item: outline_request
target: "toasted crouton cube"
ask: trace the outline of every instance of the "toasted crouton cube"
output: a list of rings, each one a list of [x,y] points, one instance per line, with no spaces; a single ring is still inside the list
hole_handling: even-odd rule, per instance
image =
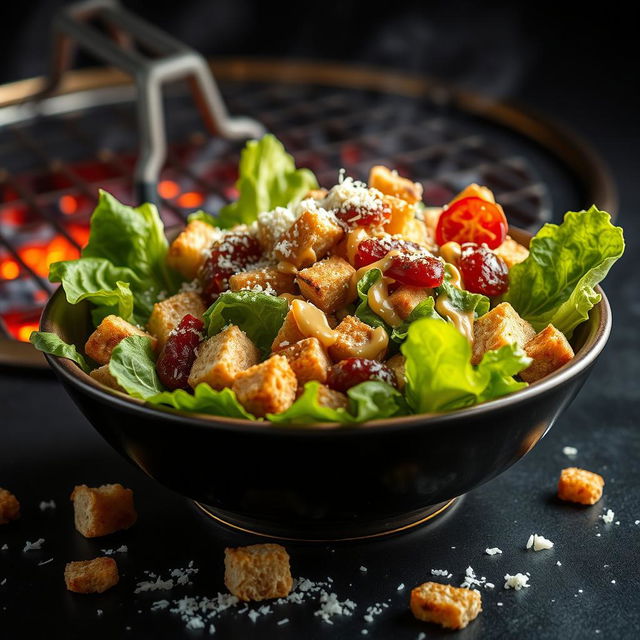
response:
[[[245,289],[261,289],[266,291],[273,290],[278,295],[285,293],[295,294],[297,290],[295,283],[295,275],[292,273],[283,273],[272,267],[265,267],[265,268],[246,271],[232,275],[229,280],[229,287],[231,291],[239,291]]]
[[[70,562],[65,566],[64,575],[66,586],[69,591],[80,593],[102,593],[114,586],[118,583],[119,579],[117,564],[115,560],[111,557],[99,557],[92,560],[84,561]]]
[[[210,338],[200,345],[196,359],[193,364],[188,380],[188,384],[195,389],[197,385],[204,382],[209,384],[213,389],[220,390],[226,387],[230,387],[238,374],[259,362],[260,358],[260,352],[247,335],[235,325],[232,325]]]
[[[414,218],[414,207],[405,200],[389,195],[383,195],[383,201],[389,208],[391,212],[390,218],[384,228],[385,232],[392,234],[403,234],[407,226]]]
[[[398,175],[397,171],[392,171],[384,166],[377,165],[371,168],[369,176],[369,187],[377,189],[384,194],[394,196],[412,204],[421,200],[423,191],[421,183],[415,183],[408,179]]]
[[[427,582],[411,590],[410,607],[413,614],[417,619],[438,624],[445,628],[454,629],[463,629],[482,612],[482,603],[480,591],[464,588],[459,588],[448,585],[432,582]]]
[[[168,265],[179,272],[188,280],[192,280],[196,277],[199,270],[206,258],[207,252],[215,241],[220,238],[222,232],[211,225],[199,220],[191,221],[171,244],[168,251],[166,260]]]
[[[298,269],[311,265],[325,256],[333,246],[341,240],[345,232],[333,216],[322,210],[315,211],[305,211],[294,223],[277,241],[274,247],[274,255],[277,260],[291,263]]]
[[[346,316],[338,325],[335,329],[337,335],[336,340],[328,349],[329,354],[333,361],[337,362],[341,360],[353,357],[360,357],[362,347],[370,343],[375,330],[370,326],[354,316]],[[374,355],[371,359],[382,360],[386,352],[386,346],[379,353]]]
[[[271,348],[273,353],[276,353],[288,347],[305,338],[298,326],[293,312],[290,308],[281,327],[272,344]]]
[[[564,335],[550,324],[533,338],[525,345],[525,350],[528,356],[533,359],[532,364],[518,375],[525,381],[531,383],[545,377],[571,360],[574,356],[573,349]]]
[[[158,345],[160,350],[163,348],[170,333],[180,322],[185,315],[190,314],[201,320],[206,309],[202,300],[198,294],[194,292],[184,292],[172,296],[160,302],[154,304],[152,313],[147,324],[148,329],[158,340]]]
[[[406,383],[405,372],[405,366],[406,358],[401,353],[397,353],[386,361],[385,364],[394,372],[397,382],[398,388],[401,392],[404,388]]]
[[[133,500],[133,492],[119,484],[109,484],[95,488],[91,488],[85,485],[76,486],[71,495],[74,508],[75,527],[81,534],[88,538],[104,536],[130,527],[138,520]]]
[[[293,224],[297,218],[296,214],[291,209],[282,207],[277,207],[273,210],[259,213],[257,217],[257,237],[261,247],[266,254],[271,254],[276,242]]]
[[[404,285],[398,288],[389,296],[388,301],[398,316],[404,320],[406,320],[417,305],[429,296],[427,289]]]
[[[509,303],[505,302],[498,305],[493,309],[475,321],[474,326],[474,337],[471,363],[478,364],[486,351],[497,349],[503,346],[515,343],[522,348],[535,336],[535,331],[529,322],[521,318]]]
[[[351,282],[355,269],[346,261],[338,256],[332,256],[324,260],[316,263],[310,267],[298,272],[296,280],[302,295],[325,313],[332,313],[350,302],[355,295]]]
[[[118,383],[116,379],[110,372],[108,363],[98,368],[93,370],[89,373],[90,377],[104,385],[115,390],[121,391],[125,391]]]
[[[20,517],[20,505],[15,495],[6,489],[0,488],[0,525],[5,524]]]
[[[509,269],[516,264],[524,261],[529,256],[529,250],[507,235],[505,239],[497,248],[493,250],[496,255],[503,259]]]
[[[289,556],[285,548],[277,544],[268,543],[235,548],[225,548],[225,585],[234,596],[244,601],[257,601],[276,598],[285,597],[290,593],[293,582],[290,569],[290,561]]]
[[[336,409],[342,408],[346,409],[350,403],[347,395],[341,392],[329,388],[323,384],[318,386],[317,400],[319,405],[325,407]]]
[[[299,341],[279,352],[279,355],[286,357],[297,378],[299,387],[302,387],[307,381],[316,380],[320,382],[325,382],[327,378],[327,374],[331,363],[326,353],[319,340],[313,336]]]
[[[152,345],[155,349],[157,341],[156,338],[152,336],[119,317],[114,315],[110,315],[105,317],[96,329],[89,337],[85,345],[85,350],[86,354],[99,364],[107,364],[109,361],[114,348],[124,339],[133,335],[149,337],[152,341]]]
[[[574,467],[562,469],[558,485],[558,497],[562,500],[587,505],[592,505],[599,501],[602,496],[604,484],[605,484],[603,477],[598,474],[582,469]]]
[[[297,378],[286,357],[279,355],[274,355],[264,362],[257,364],[242,372],[238,375],[233,383],[232,388],[238,400],[247,411],[259,417],[263,417],[269,413],[279,413],[285,411],[295,401],[297,386]]]
[[[401,235],[404,239],[421,245],[433,252],[438,248],[434,241],[432,233],[428,228],[425,222],[417,218],[407,221],[407,222]]]

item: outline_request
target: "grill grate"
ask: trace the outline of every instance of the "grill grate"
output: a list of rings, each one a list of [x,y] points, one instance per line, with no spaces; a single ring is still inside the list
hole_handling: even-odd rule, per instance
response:
[[[580,205],[583,194],[567,171],[542,153],[536,142],[441,100],[437,92],[416,97],[362,88],[344,88],[310,84],[249,82],[228,79],[220,84],[230,112],[254,117],[276,134],[295,157],[298,165],[312,168],[323,186],[334,184],[340,166],[356,178],[365,179],[372,164],[383,163],[424,184],[426,204],[440,206],[470,182],[485,183],[502,203],[511,222],[532,230],[551,217],[551,208]],[[0,110],[0,336],[24,341],[37,324],[40,310],[54,287],[46,279],[50,262],[77,257],[88,236],[89,215],[95,205],[98,187],[106,189],[125,202],[134,202],[132,176],[137,146],[137,125],[131,86],[108,86],[49,99],[38,117],[13,105]],[[158,187],[162,218],[167,226],[181,224],[196,209],[215,211],[235,196],[236,168],[243,143],[208,137],[184,85],[176,85],[165,99],[169,151]]]

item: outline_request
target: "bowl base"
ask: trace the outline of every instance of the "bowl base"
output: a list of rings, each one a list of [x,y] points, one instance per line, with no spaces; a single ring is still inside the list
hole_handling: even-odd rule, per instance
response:
[[[394,522],[387,522],[385,527],[379,530],[374,530],[361,535],[343,535],[339,534],[333,535],[326,535],[321,538],[308,537],[303,534],[295,535],[285,535],[279,531],[272,530],[267,526],[262,528],[258,522],[250,528],[244,523],[236,521],[226,513],[222,516],[219,511],[209,506],[194,500],[193,502],[203,513],[216,522],[228,528],[261,537],[286,541],[327,543],[332,542],[343,542],[364,540],[378,538],[395,534],[409,530],[432,521],[453,506],[457,499],[457,497],[447,501],[433,505],[420,512],[419,518],[409,522],[403,521],[402,524]]]

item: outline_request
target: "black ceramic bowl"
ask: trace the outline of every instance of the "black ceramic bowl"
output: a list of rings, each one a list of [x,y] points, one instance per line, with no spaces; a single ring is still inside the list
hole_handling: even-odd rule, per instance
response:
[[[236,527],[277,537],[324,540],[358,538],[397,531],[426,520],[446,507],[452,500],[504,472],[535,445],[577,394],[608,338],[611,324],[610,307],[601,289],[602,301],[591,311],[589,320],[577,329],[572,341],[577,357],[550,376],[514,394],[481,405],[440,415],[421,415],[371,422],[359,427],[344,428],[322,425],[316,428],[287,428],[240,420],[152,408],[126,395],[109,392],[69,360],[47,355],[50,365],[85,416],[113,447],[158,482],[198,502],[210,515]],[[92,330],[88,304],[70,305],[59,288],[45,308],[41,323],[42,330],[55,332],[66,341],[81,347]],[[511,234],[525,245],[530,237],[514,229]]]

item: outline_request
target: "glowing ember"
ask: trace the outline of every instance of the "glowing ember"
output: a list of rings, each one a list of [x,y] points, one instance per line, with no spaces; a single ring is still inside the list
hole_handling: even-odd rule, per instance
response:
[[[76,197],[67,194],[60,197],[58,204],[60,209],[63,213],[67,215],[71,215],[77,212],[79,207],[78,199]]]
[[[4,260],[0,261],[0,278],[6,280],[11,280],[15,279],[19,276],[20,272],[20,266],[13,258],[9,258]]]
[[[40,245],[32,245],[23,247],[18,250],[21,259],[34,271],[39,275],[44,277],[48,276],[50,263],[59,261],[76,259],[79,255],[78,249],[69,243],[67,239],[59,235],[53,238],[48,244]]]
[[[158,193],[162,198],[167,199],[172,199],[179,195],[181,191],[180,187],[176,181],[170,180],[161,180],[158,185]]]
[[[25,342],[29,342],[29,337],[33,331],[37,331],[39,327],[38,323],[27,323],[18,328],[16,334],[18,340]]]
[[[202,194],[197,192],[186,192],[181,194],[176,203],[181,207],[187,209],[196,208],[202,205],[204,201],[204,198]]]

